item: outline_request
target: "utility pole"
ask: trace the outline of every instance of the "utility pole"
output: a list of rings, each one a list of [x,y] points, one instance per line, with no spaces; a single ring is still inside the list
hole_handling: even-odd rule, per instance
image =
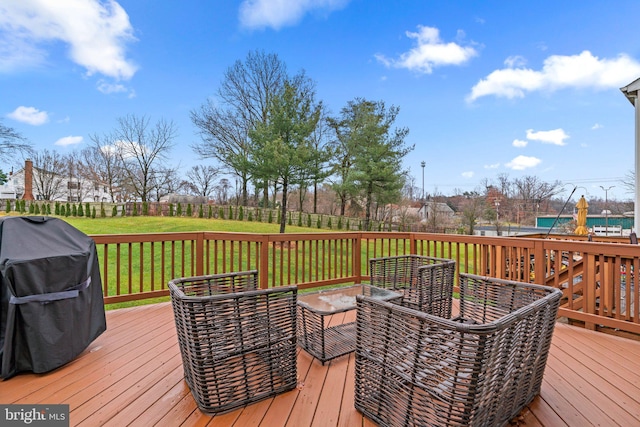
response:
[[[421,162],[422,172],[422,198],[421,200],[423,212],[422,214],[425,219],[427,218],[425,195],[424,179],[424,175],[426,163],[427,162],[423,161]]]
[[[608,211],[609,213],[608,206],[608,191],[616,186],[611,186],[607,188],[605,188],[602,186],[599,187],[605,192],[605,236],[608,236]]]

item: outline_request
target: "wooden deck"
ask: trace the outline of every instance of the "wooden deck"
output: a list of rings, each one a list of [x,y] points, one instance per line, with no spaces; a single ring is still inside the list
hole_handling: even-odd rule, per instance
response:
[[[163,303],[107,312],[108,330],[89,346],[81,356],[58,370],[40,375],[25,373],[0,383],[0,403],[47,404],[65,403],[70,405],[72,426],[148,426],[152,425],[167,426],[361,426],[374,425],[354,409],[354,354],[336,359],[323,366],[303,351],[299,351],[298,360],[299,385],[298,389],[226,414],[213,417],[204,415],[198,410],[184,379],[170,303]],[[513,424],[523,426],[640,426],[640,342],[557,323],[541,393]]]

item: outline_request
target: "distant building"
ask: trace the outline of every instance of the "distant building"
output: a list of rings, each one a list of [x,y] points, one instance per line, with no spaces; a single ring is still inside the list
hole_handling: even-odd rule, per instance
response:
[[[455,214],[454,210],[447,204],[442,202],[426,201],[420,208],[417,213],[421,220],[421,221],[425,222],[434,216],[441,218],[449,218],[454,216]]]
[[[105,202],[111,200],[105,184],[94,181],[79,179],[75,177],[67,177],[53,173],[51,175],[51,182],[50,187],[53,189],[48,200],[52,201],[69,202]],[[0,186],[0,198],[7,199],[45,200],[45,196],[38,191],[36,181],[40,178],[39,174],[43,173],[37,168],[33,167],[31,160],[26,160],[24,168],[8,176],[8,182]]]

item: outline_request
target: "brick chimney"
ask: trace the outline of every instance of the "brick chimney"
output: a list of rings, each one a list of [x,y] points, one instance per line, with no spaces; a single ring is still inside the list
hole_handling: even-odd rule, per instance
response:
[[[31,159],[25,160],[24,175],[24,189],[23,200],[34,200],[33,191],[33,165]]]

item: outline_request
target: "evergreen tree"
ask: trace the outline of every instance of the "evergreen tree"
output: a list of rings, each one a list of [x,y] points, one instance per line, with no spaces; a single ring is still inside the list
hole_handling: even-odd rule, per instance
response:
[[[209,219],[213,217],[213,209],[212,205],[208,205],[208,212],[207,216]]]
[[[192,217],[193,215],[192,206],[189,202],[187,205],[186,214],[187,217]]]
[[[231,220],[235,219],[234,218],[234,215],[233,208],[230,204],[229,209],[229,214],[228,218]]]
[[[272,223],[273,221],[273,213],[270,209],[269,212],[268,219],[268,223]]]
[[[248,213],[248,221],[251,222],[252,222],[254,218],[253,217],[253,210],[249,210]]]
[[[341,110],[341,119],[332,119],[331,122],[336,132],[340,146],[340,152],[345,154],[336,167],[336,172],[340,177],[339,188],[333,188],[337,193],[345,192],[341,195],[343,206],[347,196],[356,197],[364,201],[365,209],[364,230],[370,229],[371,214],[376,204],[380,206],[399,201],[405,180],[406,172],[401,169],[403,159],[414,147],[405,147],[404,140],[408,133],[408,128],[391,129],[400,109],[393,106],[387,110],[383,101],[375,102],[357,98]]]
[[[338,218],[337,229],[340,230],[342,229],[343,225],[342,221],[342,217],[340,215]]]
[[[176,216],[181,217],[182,215],[182,208],[181,203],[178,203],[177,206],[176,212]]]
[[[300,212],[299,211],[298,216],[297,225],[298,227],[302,227],[302,213]]]
[[[317,218],[317,224],[316,224],[318,229],[320,229],[322,226],[322,219],[321,215],[318,215]]]
[[[75,217],[78,215],[78,212],[76,204],[74,204],[76,203],[72,204],[72,216]]]
[[[65,217],[67,216],[66,211],[65,205],[61,205],[60,210],[60,216],[65,216]]]
[[[239,221],[243,221],[244,219],[244,213],[243,206],[239,206],[238,211],[238,219]]]
[[[60,202],[56,201],[55,206],[55,215],[60,215]]]
[[[101,201],[100,214],[101,219],[106,217],[106,212],[103,201],[102,203]]]
[[[292,224],[292,212],[289,211],[288,214],[288,220],[287,224],[291,226]]]
[[[88,218],[90,216],[91,208],[90,204],[87,202],[86,201],[85,208],[85,213]]]
[[[40,215],[40,209],[38,204],[36,203],[34,203],[35,207],[34,208],[34,214],[36,215]]]
[[[70,216],[72,212],[71,209],[70,203],[68,202],[67,201],[66,208],[66,216]]]
[[[149,210],[148,202],[147,201],[143,201],[142,204],[142,215],[144,216],[148,216]]]
[[[221,219],[225,219],[224,210],[222,206],[220,206],[219,211],[218,218]]]
[[[94,205],[92,208],[91,216],[94,220],[96,217],[96,209]]]
[[[311,228],[312,222],[311,214],[308,214],[307,217],[307,227],[310,228]]]
[[[203,206],[201,203],[199,206],[198,212],[198,216],[199,218],[203,218],[204,217],[204,213]]]
[[[288,195],[290,186],[300,182],[304,177],[309,175],[309,170],[314,154],[314,147],[310,140],[310,136],[318,124],[323,105],[315,102],[315,88],[313,83],[303,72],[291,78],[286,79],[280,91],[271,100],[266,121],[258,124],[248,133],[252,141],[249,158],[253,176],[262,182],[272,182],[280,186],[282,194],[281,205],[282,212],[279,216],[280,233],[285,233]]]
[[[7,214],[12,211],[11,210],[12,205],[11,204],[11,200],[7,199],[6,202],[6,212]]]
[[[112,209],[112,217],[117,217],[118,212],[117,205],[114,205]]]
[[[35,212],[35,203],[31,202],[29,205],[29,214],[34,214]]]
[[[168,210],[168,215],[169,217],[173,217],[174,215],[174,207],[172,203],[169,203]]]
[[[77,210],[77,214],[79,217],[83,217],[84,216],[84,212],[82,203],[79,203],[78,206]],[[89,215],[89,212],[88,213]]]
[[[133,202],[132,216],[138,216],[137,203],[138,202]]]
[[[327,221],[327,228],[332,229],[332,220],[330,216]]]

